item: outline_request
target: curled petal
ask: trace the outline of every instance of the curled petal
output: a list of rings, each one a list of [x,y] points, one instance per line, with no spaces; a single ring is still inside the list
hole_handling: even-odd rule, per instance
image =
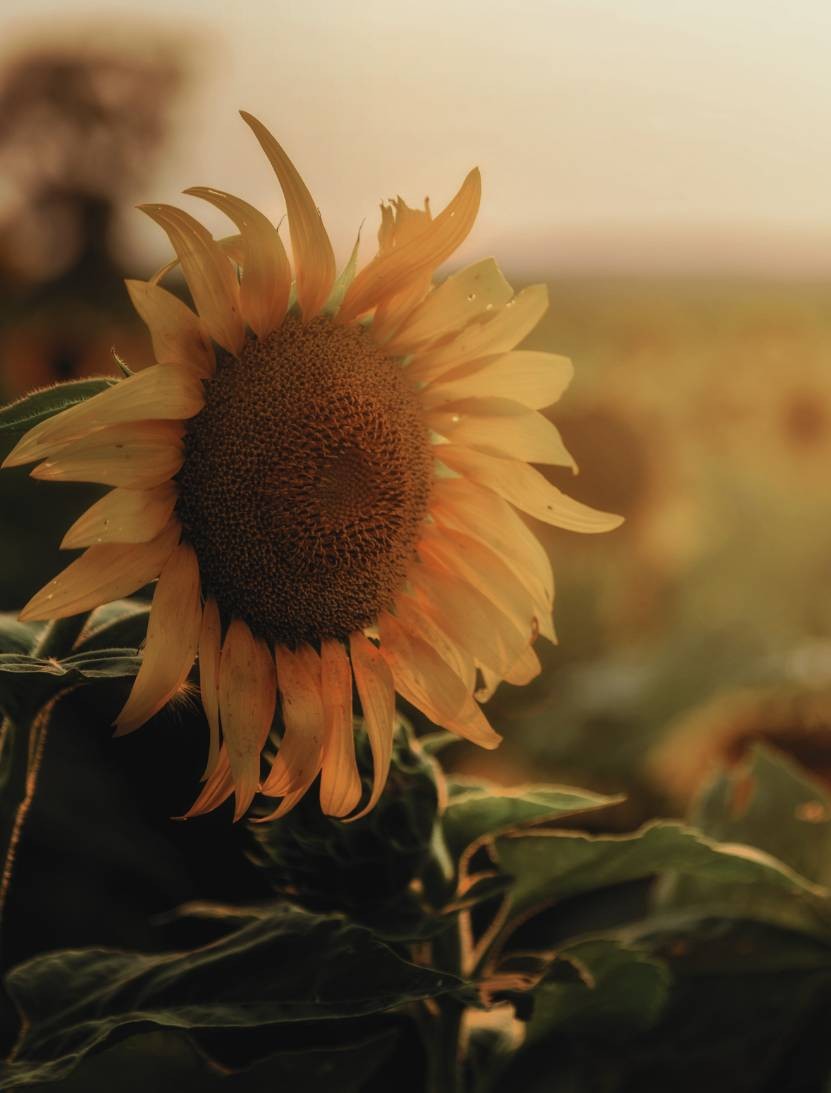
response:
[[[468,174],[459,191],[447,207],[416,236],[379,255],[360,272],[345,295],[338,317],[339,322],[349,322],[407,289],[413,282],[417,282],[429,275],[451,255],[465,239],[473,225],[478,211],[481,194],[481,180],[478,168]]]
[[[154,421],[132,422],[99,430],[62,448],[59,453],[46,459],[31,472],[31,477],[43,480],[92,482],[135,489],[149,489],[171,479],[181,467],[184,460],[183,438],[184,426],[181,422]]]
[[[100,428],[126,422],[144,421],[149,419],[180,420],[191,418],[203,408],[205,402],[202,382],[187,370],[157,364],[117,383],[103,392],[40,423],[24,435],[3,463],[4,467],[26,464],[58,452],[66,445]]]
[[[352,670],[343,645],[339,641],[324,639],[321,643],[322,692],[325,726],[320,792],[321,808],[325,814],[341,817],[346,815],[356,807],[360,799],[362,786],[355,755],[352,707]]]
[[[239,290],[234,270],[222,249],[204,227],[186,212],[170,205],[152,204],[138,207],[162,227],[168,236],[180,263],[192,297],[205,328],[213,339],[232,354],[238,354],[242,347],[245,335],[239,301]]]
[[[334,253],[318,209],[302,179],[290,159],[264,125],[246,111],[240,114],[253,131],[275,172],[285,197],[297,281],[297,297],[304,319],[308,320],[318,314],[326,302],[335,279],[336,269]]]
[[[576,463],[567,449],[557,428],[543,415],[509,399],[475,397],[460,400],[427,412],[425,418],[430,427],[453,444],[471,447],[493,455],[533,462],[569,467],[576,472]]]
[[[259,782],[260,755],[272,724],[276,701],[276,690],[273,659],[263,642],[254,637],[246,623],[234,618],[230,623],[220,657],[218,692],[221,724],[236,796],[235,821],[242,816],[252,801]]]
[[[181,530],[178,520],[172,519],[162,533],[148,543],[93,545],[35,594],[20,614],[21,621],[32,621],[62,618],[90,610],[104,603],[129,596],[158,576],[179,541]]]
[[[268,796],[284,796],[308,789],[320,770],[325,733],[324,709],[321,691],[321,676],[319,658],[309,646],[300,646],[296,652],[284,646],[278,646],[276,652],[277,676],[285,732],[270,772],[262,787],[262,792]]]
[[[595,510],[565,495],[536,470],[525,463],[509,459],[502,459],[469,449],[450,445],[442,445],[437,450],[437,457],[451,469],[494,492],[524,512],[547,523],[569,530],[586,533],[597,533],[611,530],[622,524],[622,517]]]
[[[414,381],[426,383],[463,363],[513,350],[535,327],[548,307],[548,291],[545,285],[539,284],[524,289],[486,321],[471,323],[453,339],[437,347],[418,354],[408,366],[407,374]]]
[[[291,273],[285,250],[277,230],[268,218],[250,204],[230,194],[209,188],[195,187],[184,192],[204,199],[223,211],[239,228],[243,250],[240,301],[243,317],[260,339],[265,337],[280,325],[286,313],[291,285]]]
[[[161,363],[173,363],[192,367],[200,377],[207,378],[213,374],[215,367],[215,359],[213,347],[201,321],[186,304],[158,284],[136,280],[126,280],[125,284],[135,309],[147,326],[150,333],[156,360]]]
[[[108,493],[83,514],[68,530],[61,544],[63,549],[73,549],[106,542],[133,543],[149,541],[161,532],[169,521],[177,500],[177,490],[174,482],[166,481],[150,489],[135,489],[117,488]]]
[[[418,637],[407,632],[398,620],[383,612],[379,619],[381,650],[391,669],[397,691],[433,721],[484,748],[494,749],[502,739],[493,729],[463,682],[432,648]]]
[[[126,703],[116,720],[116,736],[124,735],[140,727],[165,705],[179,691],[187,677],[196,655],[202,612],[201,606],[199,565],[192,547],[186,543],[180,543],[165,563],[154,593],[141,665]]]
[[[197,799],[185,815],[186,819],[209,812],[223,804],[234,792],[234,781],[231,771],[227,746],[222,745],[216,763],[212,772],[208,777]]]
[[[516,350],[494,358],[469,362],[451,370],[420,393],[425,406],[438,408],[461,399],[474,397],[485,398],[511,399],[531,409],[542,409],[557,401],[573,377],[573,366],[569,358],[542,352]]]
[[[388,665],[378,648],[369,641],[362,632],[357,631],[350,635],[350,656],[365,726],[371,749],[374,769],[372,790],[369,800],[361,812],[349,819],[352,821],[361,818],[375,807],[386,784],[390,766],[395,718],[395,688],[392,674]]]
[[[217,603],[213,597],[208,597],[204,606],[198,644],[198,656],[201,700],[209,728],[209,748],[203,780],[210,778],[216,768],[219,757],[220,741],[219,694],[219,670],[221,651],[221,620]]]

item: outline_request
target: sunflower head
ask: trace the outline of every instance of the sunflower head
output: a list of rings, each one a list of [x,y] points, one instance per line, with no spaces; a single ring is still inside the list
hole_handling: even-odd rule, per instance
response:
[[[571,377],[570,361],[552,354],[515,350],[548,306],[544,285],[515,294],[491,258],[433,284],[434,273],[468,235],[479,209],[480,177],[474,169],[442,212],[410,208],[400,199],[382,207],[377,255],[356,274],[356,251],[338,278],[331,244],[314,201],[292,162],[260,121],[243,114],[275,171],[286,202],[292,262],[272,221],[239,197],[204,187],[186,191],[222,210],[237,232],[218,241],[190,214],[166,204],[142,207],[166,232],[176,256],[154,279],[126,283],[134,304],[150,331],[157,362],[28,431],[5,464],[36,462],[36,478],[98,482],[114,488],[71,526],[62,545],[86,551],[30,600],[21,617],[46,620],[84,612],[157,580],[140,672],[116,722],[118,734],[135,730],[179,693],[197,659],[201,697],[210,733],[203,789],[188,815],[210,810],[234,795],[239,818],[258,793],[280,800],[272,816],[287,814],[318,779],[321,809],[328,816],[357,818],[376,806],[390,768],[396,692],[435,722],[486,748],[500,742],[479,706],[502,680],[524,684],[540,670],[533,644],[538,635],[552,640],[553,579],[548,557],[516,510],[574,531],[603,532],[620,521],[569,499],[529,464],[574,465],[554,425],[538,411],[558,399]],[[364,794],[355,754],[353,703],[360,706],[373,761],[372,787]],[[163,288],[161,278],[180,264],[194,309]],[[269,767],[262,755],[272,731],[280,738]]]

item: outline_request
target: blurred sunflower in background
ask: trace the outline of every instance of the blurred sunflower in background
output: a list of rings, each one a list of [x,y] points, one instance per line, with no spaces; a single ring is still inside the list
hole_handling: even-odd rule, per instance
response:
[[[188,213],[165,204],[142,207],[167,233],[177,257],[152,280],[127,282],[132,301],[150,331],[157,363],[29,430],[6,460],[8,467],[38,461],[34,478],[102,483],[115,488],[73,523],[61,545],[87,551],[32,598],[20,617],[29,621],[63,618],[130,595],[158,576],[141,668],[116,724],[120,735],[138,728],[180,692],[198,655],[201,696],[211,734],[204,787],[188,816],[211,810],[234,794],[239,818],[258,792],[282,800],[274,817],[291,809],[319,776],[322,811],[339,818],[354,813],[362,796],[353,738],[353,682],[359,698],[376,770],[367,812],[383,790],[390,759],[397,693],[439,725],[489,749],[500,741],[479,706],[503,680],[525,684],[540,671],[533,644],[538,634],[552,640],[553,577],[547,554],[516,510],[558,527],[584,532],[608,531],[621,521],[567,497],[528,463],[575,467],[555,426],[538,411],[556,401],[572,377],[570,361],[550,353],[515,350],[547,309],[547,289],[536,284],[515,295],[492,258],[476,263],[433,286],[433,273],[467,237],[478,212],[481,178],[472,170],[442,213],[409,208],[400,198],[382,208],[378,254],[355,276],[357,247],[340,278],[327,233],[309,191],[281,147],[257,119],[243,113],[273,167],[286,198],[294,276],[276,227],[239,197],[205,187],[188,190],[226,213],[240,233],[218,242]],[[283,733],[271,770],[261,782],[261,758],[280,698]],[[158,283],[178,263],[185,275],[195,312]]]

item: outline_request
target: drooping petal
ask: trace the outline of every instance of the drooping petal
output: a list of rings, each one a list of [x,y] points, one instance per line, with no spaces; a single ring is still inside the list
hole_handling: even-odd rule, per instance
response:
[[[493,455],[533,462],[569,467],[576,472],[576,464],[567,449],[557,428],[543,415],[509,399],[475,397],[456,401],[438,409],[429,410],[425,415],[426,422],[435,432],[449,440],[452,444],[470,447]]]
[[[276,649],[277,678],[285,731],[272,767],[261,788],[266,796],[284,796],[309,787],[320,769],[325,733],[325,723],[319,660],[309,646],[300,646],[295,652],[282,645]]]
[[[179,690],[187,677],[196,655],[202,614],[199,567],[195,552],[189,544],[181,542],[165,563],[154,593],[141,665],[126,703],[116,720],[116,736],[124,735],[140,727],[165,705]]]
[[[99,430],[61,448],[60,452],[46,459],[30,472],[33,478],[54,481],[92,482],[135,489],[150,489],[172,478],[181,467],[184,460],[184,426],[180,421],[155,421],[131,422]]]
[[[413,381],[426,383],[465,362],[507,352],[514,349],[535,327],[548,307],[548,290],[543,284],[526,287],[487,321],[471,323],[455,338],[440,346],[416,355],[407,368],[407,374]]]
[[[204,226],[187,213],[173,206],[162,204],[147,204],[138,207],[162,227],[168,236],[181,265],[186,281],[200,318],[213,340],[233,354],[238,354],[244,342],[245,333],[240,309],[238,284],[233,268],[224,252]]]
[[[199,795],[194,803],[184,816],[185,819],[206,813],[220,806],[234,793],[234,780],[231,772],[227,746],[223,744],[212,772],[208,777]]]
[[[291,285],[291,274],[287,256],[278,232],[270,220],[250,204],[230,194],[209,188],[193,187],[184,192],[208,201],[226,214],[239,228],[244,250],[240,291],[240,301],[243,317],[260,339],[264,338],[280,325],[286,313]]]
[[[552,642],[556,640],[551,619],[554,596],[554,578],[550,560],[542,544],[510,505],[492,492],[462,478],[445,478],[434,481],[430,513],[439,526],[451,528],[477,539],[505,560],[507,565],[528,590],[534,599],[540,633]]]
[[[128,543],[146,542],[156,537],[168,523],[177,500],[177,489],[174,482],[166,481],[150,489],[135,489],[115,488],[93,505],[70,527],[60,545],[65,549],[74,549],[107,542]]]
[[[360,799],[362,787],[355,754],[352,707],[352,670],[344,647],[339,641],[324,639],[321,643],[322,694],[325,724],[325,737],[323,750],[320,795],[321,808],[324,814],[339,817],[345,816],[356,807]]]
[[[372,791],[368,802],[357,816],[350,817],[350,821],[361,818],[375,807],[385,787],[390,767],[395,716],[395,690],[393,676],[386,661],[376,646],[369,641],[362,632],[356,631],[350,635],[350,655],[364,722],[372,753],[374,770]]]
[[[484,398],[512,399],[530,409],[542,409],[557,401],[573,377],[573,366],[569,358],[550,353],[516,350],[500,356],[466,363],[453,369],[419,393],[423,404],[430,408],[438,408],[454,401],[473,397]]]
[[[396,618],[383,612],[379,618],[380,648],[392,671],[396,689],[407,700],[437,724],[448,729],[485,748],[492,749],[500,744],[501,738],[492,728],[463,682],[434,650],[417,636],[408,633]]]
[[[415,634],[435,649],[438,654],[444,659],[472,692],[476,681],[476,665],[474,659],[467,649],[460,646],[448,636],[431,615],[424,609],[418,593],[415,589],[410,593],[399,594],[395,604],[395,615],[408,631]]]
[[[394,247],[387,252],[376,256],[356,277],[346,294],[338,316],[338,322],[352,322],[365,312],[404,291],[411,283],[419,281],[429,275],[449,257],[464,240],[472,227],[478,211],[481,193],[481,178],[477,168],[468,174],[459,191],[446,208],[415,237]]]
[[[181,532],[180,524],[174,517],[160,535],[147,543],[94,545],[42,588],[28,603],[20,614],[21,621],[33,621],[62,618],[90,610],[104,603],[129,596],[158,576],[169,557],[178,544]]]
[[[244,110],[240,114],[253,131],[272,166],[282,189],[286,203],[295,269],[298,302],[304,319],[309,320],[319,313],[327,299],[335,279],[336,271],[334,253],[318,209],[309,191],[290,159],[264,125]]]
[[[208,597],[204,606],[198,645],[198,656],[201,700],[209,727],[209,751],[202,780],[210,778],[216,767],[219,758],[220,740],[219,695],[219,669],[221,650],[221,621],[217,601],[212,597]]]
[[[201,321],[186,304],[158,284],[137,280],[127,279],[125,283],[133,305],[150,332],[155,358],[159,363],[174,363],[192,367],[200,377],[210,377],[215,369],[215,357],[213,347]]]
[[[247,624],[239,619],[233,619],[228,628],[220,658],[218,692],[221,724],[236,796],[234,820],[238,820],[250,805],[259,784],[260,755],[272,724],[276,702],[276,686],[273,659],[264,643],[253,636]]]
[[[430,293],[411,313],[396,334],[385,347],[391,355],[408,355],[425,343],[431,343],[458,331],[480,316],[506,304],[512,297],[513,291],[493,258],[487,258],[450,276]]]
[[[40,423],[24,435],[3,463],[3,467],[22,465],[58,452],[64,446],[97,429],[125,422],[143,421],[148,419],[181,420],[193,417],[203,408],[205,401],[202,383],[194,373],[164,365],[155,365],[117,383],[103,392]]]
[[[595,510],[565,495],[536,470],[524,462],[499,458],[455,445],[442,445],[437,450],[437,457],[451,469],[498,494],[524,512],[547,523],[570,530],[586,533],[597,533],[611,530],[622,523],[622,517]]]

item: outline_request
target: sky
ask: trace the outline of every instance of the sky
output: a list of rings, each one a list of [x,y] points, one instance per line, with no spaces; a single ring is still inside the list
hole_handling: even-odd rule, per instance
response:
[[[144,200],[180,201],[194,212],[199,203],[177,195],[188,185],[212,185],[241,194],[279,219],[283,208],[270,171],[236,109],[242,107],[260,116],[292,156],[317,199],[340,255],[346,256],[361,221],[374,233],[379,199],[399,193],[412,204],[429,194],[435,211],[448,201],[473,163],[482,168],[484,189],[480,222],[460,259],[495,252],[507,268],[528,272],[741,272],[793,275],[831,273],[831,5],[822,0],[609,0],[421,0],[416,5],[393,0],[247,0],[235,5],[204,0],[141,0],[142,20],[190,45],[198,72],[188,98],[179,105],[170,148]],[[76,3],[72,0],[2,0],[0,40],[11,51],[22,38],[54,33],[76,21],[104,40],[112,27],[136,25],[136,0]],[[164,255],[162,234],[131,213],[131,241],[144,256]],[[207,216],[208,225],[222,231],[218,217]]]

